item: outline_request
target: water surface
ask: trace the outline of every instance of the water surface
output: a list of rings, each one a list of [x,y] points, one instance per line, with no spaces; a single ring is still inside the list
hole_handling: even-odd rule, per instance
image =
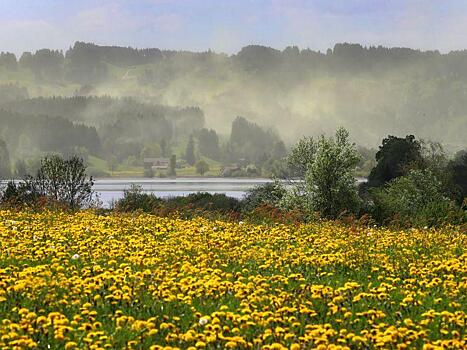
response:
[[[179,178],[157,178],[153,179],[135,178],[100,178],[95,180],[94,190],[99,194],[100,198],[104,205],[108,205],[113,201],[122,198],[124,189],[129,189],[133,185],[141,186],[143,191],[148,193],[152,193],[159,197],[166,198],[180,196],[185,196],[189,194],[198,192],[219,193],[239,199],[243,197],[247,190],[259,185],[273,181],[265,178],[200,178],[195,177],[185,178],[181,177]]]

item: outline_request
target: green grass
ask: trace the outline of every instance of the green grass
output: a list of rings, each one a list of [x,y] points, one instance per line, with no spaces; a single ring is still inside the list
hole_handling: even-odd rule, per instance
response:
[[[90,174],[99,177],[144,177],[144,168],[141,166],[130,166],[123,164],[118,164],[114,170],[110,171],[106,160],[93,156],[89,156],[88,161],[89,168],[88,169]],[[201,158],[208,163],[210,170],[203,176],[219,176],[222,167],[221,163],[205,157]],[[196,177],[202,176],[196,172],[196,168],[193,166],[189,166],[180,169],[176,169],[177,177],[189,177],[191,176]],[[157,171],[155,175],[157,178]]]

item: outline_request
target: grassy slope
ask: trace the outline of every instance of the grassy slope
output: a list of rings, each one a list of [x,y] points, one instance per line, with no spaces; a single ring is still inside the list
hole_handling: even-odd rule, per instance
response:
[[[143,166],[128,166],[124,164],[119,164],[113,172],[110,172],[107,161],[97,157],[89,156],[88,162],[89,166],[89,171],[91,175],[94,174],[99,177],[107,176],[116,177],[142,177],[144,172]],[[222,165],[220,163],[205,157],[201,157],[209,164],[210,170],[203,176],[219,176]],[[196,168],[194,167],[186,167],[181,169],[177,169],[177,176],[189,177],[190,176],[201,176],[196,172]]]

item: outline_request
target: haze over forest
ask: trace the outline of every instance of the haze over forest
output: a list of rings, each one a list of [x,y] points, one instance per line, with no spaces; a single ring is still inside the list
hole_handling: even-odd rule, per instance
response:
[[[264,131],[266,140],[260,146],[269,150],[281,138],[287,147],[303,136],[314,136],[331,133],[341,125],[349,130],[353,140],[362,146],[376,148],[387,134],[402,136],[409,134],[443,143],[449,151],[456,151],[467,146],[467,51],[453,51],[443,55],[437,51],[423,51],[406,48],[366,47],[356,44],[340,43],[324,53],[292,46],[282,50],[252,44],[231,55],[211,51],[199,52],[165,50],[157,48],[140,49],[76,42],[65,52],[47,49],[24,53],[17,58],[15,54],[4,52],[0,53],[0,138],[5,140],[12,157],[30,154],[30,147],[44,151],[62,151],[63,145],[84,147],[92,154],[108,160],[115,152],[120,160],[131,155],[131,151],[121,156],[121,149],[135,148],[133,154],[140,154],[142,148],[152,143],[176,144],[203,128],[215,130],[221,143],[231,137],[232,122],[239,116]]]
[[[1,102],[6,108],[24,112],[28,108],[12,101],[37,97],[91,95],[119,97],[131,97],[140,102],[177,107],[199,107],[205,116],[206,124],[224,133],[229,132],[230,122],[237,116],[243,116],[261,125],[275,128],[289,142],[304,134],[316,135],[334,130],[339,124],[349,129],[356,140],[370,146],[376,146],[382,137],[390,133],[399,134],[416,133],[420,136],[442,141],[454,147],[464,145],[467,130],[465,98],[467,75],[467,52],[461,51],[444,54],[400,48],[371,47],[365,48],[357,44],[337,44],[325,53],[291,47],[281,51],[272,48],[252,45],[231,56],[213,52],[194,52],[98,46],[93,44],[77,42],[65,53],[44,49],[31,54],[27,52],[17,59],[12,54],[2,53],[0,60],[0,76],[3,84],[14,84],[22,93],[4,86]],[[84,111],[77,119],[93,125],[99,124],[92,111]],[[42,113],[47,114],[48,110],[43,108]]]

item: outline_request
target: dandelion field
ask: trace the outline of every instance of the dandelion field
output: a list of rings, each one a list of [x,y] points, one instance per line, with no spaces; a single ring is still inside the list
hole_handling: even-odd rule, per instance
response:
[[[80,348],[99,349],[223,348],[254,349],[342,349],[467,348],[466,320],[467,304],[467,235],[456,228],[395,231],[385,229],[349,227],[330,222],[314,223],[298,227],[285,225],[259,226],[201,219],[183,220],[143,215],[122,215],[98,216],[89,212],[70,214],[54,212],[33,213],[0,211],[0,348],[76,349]]]

